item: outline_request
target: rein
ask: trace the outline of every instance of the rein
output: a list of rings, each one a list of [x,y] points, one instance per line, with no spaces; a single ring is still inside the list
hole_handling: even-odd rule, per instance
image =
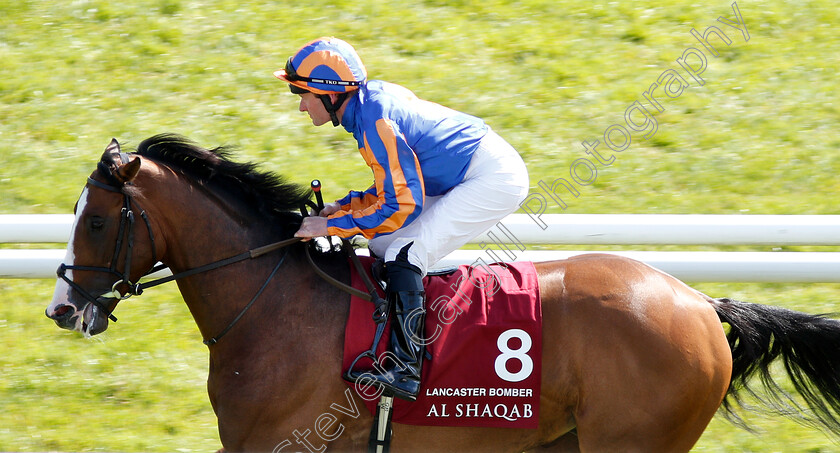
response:
[[[131,290],[131,295],[141,295],[145,289],[153,287],[179,279],[216,269],[249,259],[254,259],[298,242],[300,242],[300,238],[291,238],[246,251],[234,256],[213,262],[185,271],[179,273],[134,285]],[[146,275],[168,268],[168,266],[162,265],[156,267]]]
[[[362,265],[351,244],[347,241],[343,240],[344,245],[343,249],[347,250],[351,260],[357,271],[364,281],[370,293],[366,293],[342,282],[331,276],[321,269],[314,261],[308,248],[306,249],[306,256],[309,263],[318,276],[333,286],[351,295],[370,302],[374,301],[375,288],[364,270]]]

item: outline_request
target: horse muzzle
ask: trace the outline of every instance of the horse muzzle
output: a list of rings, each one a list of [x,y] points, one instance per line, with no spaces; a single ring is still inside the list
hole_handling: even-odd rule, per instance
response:
[[[53,319],[56,325],[64,329],[80,332],[87,337],[99,334],[107,329],[109,321],[107,316],[102,313],[100,308],[92,303],[88,303],[80,310],[70,303],[59,303],[52,305],[46,309],[45,313],[48,318]]]

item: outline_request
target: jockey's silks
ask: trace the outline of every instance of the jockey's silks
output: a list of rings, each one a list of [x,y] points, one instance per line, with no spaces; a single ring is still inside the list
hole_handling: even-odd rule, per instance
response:
[[[365,191],[352,191],[340,201],[342,210],[330,216],[327,229],[331,235],[346,237],[358,234],[371,238],[390,233],[410,224],[422,212],[425,196],[441,196],[463,180],[472,156],[482,138],[488,131],[487,125],[480,119],[416,97],[410,90],[397,85],[373,79],[358,90],[358,94],[350,98],[341,120],[343,127],[356,138],[361,155],[374,174],[374,184]]]

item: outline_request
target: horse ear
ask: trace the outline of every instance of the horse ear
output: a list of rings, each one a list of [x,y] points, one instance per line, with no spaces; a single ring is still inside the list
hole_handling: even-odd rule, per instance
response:
[[[140,170],[141,162],[140,158],[135,158],[135,159],[126,164],[122,165],[118,168],[116,172],[116,176],[124,183],[132,181],[136,176]]]
[[[106,148],[103,154],[103,159],[108,156],[112,154],[117,154],[121,152],[119,143],[118,142],[115,138],[112,138],[111,142],[109,144]]]

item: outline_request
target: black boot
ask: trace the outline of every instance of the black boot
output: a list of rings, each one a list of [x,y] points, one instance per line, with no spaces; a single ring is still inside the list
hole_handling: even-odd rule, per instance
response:
[[[384,388],[385,393],[410,401],[415,401],[419,393],[422,364],[425,347],[418,342],[423,338],[425,314],[424,304],[425,296],[420,269],[408,262],[402,252],[397,260],[385,263],[387,282],[386,298],[393,309],[388,358],[375,365],[374,370],[365,372],[353,370],[348,377],[353,383],[363,376],[367,379],[372,379]]]

